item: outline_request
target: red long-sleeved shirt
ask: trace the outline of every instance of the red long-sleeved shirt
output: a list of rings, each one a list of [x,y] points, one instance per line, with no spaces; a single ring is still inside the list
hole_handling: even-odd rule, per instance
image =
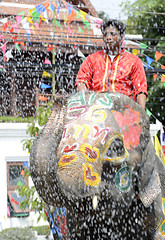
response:
[[[147,89],[147,85],[145,73],[142,62],[138,57],[132,54],[127,52],[123,49],[114,59],[112,63],[109,56],[108,59],[107,72],[106,69],[106,61],[107,57],[104,50],[99,51],[92,54],[87,57],[82,64],[77,75],[75,87],[79,83],[83,82],[89,90],[99,92],[107,92],[105,91],[114,92],[119,92],[124,94],[130,97],[131,99],[134,94],[134,98],[135,102],[138,94],[142,92],[148,96]],[[115,67],[116,69],[116,75],[115,72]]]

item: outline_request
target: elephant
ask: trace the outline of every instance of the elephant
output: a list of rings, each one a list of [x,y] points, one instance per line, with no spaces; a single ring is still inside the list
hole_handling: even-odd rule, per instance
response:
[[[150,123],[149,118],[145,111],[136,102],[125,95],[120,93],[112,93],[80,92],[71,96],[63,97],[54,100],[54,105],[48,121],[37,138],[32,147],[30,154],[30,166],[32,179],[39,194],[47,204],[48,217],[54,228],[54,239],[79,239],[83,240],[92,239],[124,239],[128,240],[139,239],[164,239],[165,233],[165,188],[164,184],[165,170],[165,166],[156,154],[150,134]],[[60,219],[59,223],[61,228],[55,223]]]

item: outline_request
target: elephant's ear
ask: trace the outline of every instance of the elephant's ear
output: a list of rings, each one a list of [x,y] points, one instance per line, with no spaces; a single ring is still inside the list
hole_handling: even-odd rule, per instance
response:
[[[124,137],[124,144],[127,149],[127,150],[131,150],[131,151],[137,148],[141,149],[139,150],[143,152],[150,139],[150,124],[148,115],[145,112],[140,106],[140,105],[128,97],[122,94],[116,94],[116,97],[112,96],[113,103],[112,112],[116,121],[123,133]]]
[[[150,141],[147,146],[143,156],[142,164],[140,168],[139,181],[139,195],[141,200],[145,207],[149,207],[153,202],[158,201],[160,202],[162,197],[165,196],[165,185],[164,181],[165,177],[165,166],[157,156],[153,145],[151,141]],[[161,203],[159,203],[160,209],[161,207]]]
[[[39,194],[44,200],[46,202],[51,205],[61,203],[61,200],[58,195],[59,193],[58,183],[56,175],[57,158],[56,155],[57,149],[61,139],[64,127],[66,115],[67,102],[67,98],[59,98],[54,103],[52,111],[45,126],[34,143],[31,150],[30,155],[30,163],[31,173],[32,179],[37,190]]]

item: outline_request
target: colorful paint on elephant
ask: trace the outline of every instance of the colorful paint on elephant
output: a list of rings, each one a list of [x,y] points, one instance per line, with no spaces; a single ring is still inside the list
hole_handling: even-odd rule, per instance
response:
[[[37,190],[41,196],[49,205],[61,207],[62,206],[67,209],[68,231],[72,239],[80,239],[83,232],[86,240],[86,235],[87,231],[91,237],[98,230],[97,235],[99,239],[109,239],[108,232],[113,239],[114,234],[117,239],[125,238],[130,235],[130,239],[150,239],[159,240],[165,238],[165,189],[164,185],[165,173],[165,167],[156,154],[151,139],[149,129],[149,118],[143,109],[135,102],[122,94],[104,93],[81,93],[73,96],[64,101],[67,105],[63,106],[63,100],[60,107],[54,107],[46,125],[32,148],[31,155],[31,174]],[[65,220],[63,215],[62,218],[56,218],[55,229],[58,225],[56,235],[58,235],[56,239],[60,238],[60,232],[65,233]],[[92,209],[92,201],[93,197],[98,198],[98,203],[96,209]],[[146,225],[146,218],[148,221],[152,225]],[[99,229],[93,227],[95,222]],[[99,233],[105,228],[105,232]],[[49,218],[53,217],[52,212]],[[146,238],[149,234],[151,238]]]
[[[99,157],[100,153],[98,148],[94,147],[92,149],[92,146],[88,144],[82,144],[80,148],[80,150],[85,158],[88,162],[96,162]]]
[[[60,159],[59,162],[59,166],[65,166],[72,163],[76,161],[78,157],[76,154],[71,154],[67,155],[63,155]]]
[[[84,178],[84,183],[85,181],[86,185],[88,185],[92,187],[95,187],[100,183],[101,179],[98,173],[93,171],[92,165],[87,162],[88,163],[84,163],[82,166]]]
[[[70,166],[70,167],[76,164],[76,162],[82,162],[82,173],[83,171],[82,180],[85,185],[92,187],[99,186],[101,177],[100,173],[96,171],[101,162],[107,161],[116,164],[121,164],[127,161],[129,154],[127,150],[130,150],[138,146],[142,128],[140,125],[140,113],[131,108],[126,105],[123,112],[117,111],[116,112],[112,98],[113,94],[107,93],[103,95],[99,95],[95,93],[87,96],[83,93],[79,93],[74,96],[68,101],[67,114],[67,119],[64,130],[60,147],[62,156],[60,158],[59,163],[59,167]],[[131,169],[128,180],[128,182],[125,187],[119,187],[119,183],[124,181],[119,179],[115,181],[118,191],[129,191],[131,183]],[[107,154],[110,148],[113,151],[112,146],[116,147],[117,143],[121,151],[119,155]],[[115,127],[110,124],[111,120],[115,123]],[[125,177],[121,176],[121,178],[125,179]]]
[[[122,113],[115,111],[112,110],[113,116],[114,114],[115,119],[122,130],[124,135],[124,142],[127,149],[129,149],[137,147],[139,144],[139,139],[142,132],[142,127],[139,125],[140,121],[140,114],[139,112],[134,110],[127,106],[126,105],[126,110]]]
[[[124,166],[126,167],[123,167],[116,173],[115,178],[115,182],[117,187],[120,191],[121,192],[128,192],[130,190],[131,184],[131,177],[132,179],[130,168],[128,166]]]
[[[71,136],[71,134],[68,127],[65,127],[62,139],[62,141],[64,141],[72,137],[72,135],[75,139],[80,137],[79,136],[81,133],[83,138],[83,139],[87,139],[88,137],[94,140],[97,140],[102,134],[101,144],[104,145],[110,133],[111,129],[110,127],[102,128],[104,127],[99,126],[91,125],[93,126],[85,125],[78,125],[74,124],[74,132]]]
[[[67,123],[68,124],[77,120],[88,111],[88,114],[86,114],[86,119],[94,121],[104,121],[106,117],[106,111],[104,110],[100,110],[98,109],[109,108],[110,110],[112,103],[112,101],[108,93],[106,95],[105,93],[105,98],[98,98],[97,101],[96,105],[93,105],[93,103],[97,97],[97,94],[95,93],[91,94],[90,98],[88,99],[85,98],[85,94],[83,93],[78,93],[80,94],[76,94],[68,103],[68,111],[67,109],[68,114],[68,118],[72,120]],[[95,114],[93,117],[93,113],[95,112]],[[89,107],[89,106],[91,106],[90,110]],[[98,118],[95,116],[98,115]]]
[[[54,211],[50,211],[50,208],[46,203],[45,212],[47,218],[50,222],[50,228],[52,232],[52,234],[58,236],[60,240],[61,239],[66,240],[70,239],[68,237],[67,221],[66,216],[66,208],[62,207],[56,207],[52,210]]]

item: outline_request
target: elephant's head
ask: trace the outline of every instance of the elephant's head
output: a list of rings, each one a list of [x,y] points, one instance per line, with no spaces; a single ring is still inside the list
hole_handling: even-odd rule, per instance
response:
[[[134,186],[138,187],[138,194],[144,206],[149,207],[154,201],[154,207],[157,218],[163,220],[160,229],[163,229],[165,224],[164,217],[165,209],[163,204],[165,203],[165,186],[164,182],[165,176],[165,167],[157,156],[150,138],[150,129],[149,119],[144,110],[135,102],[123,94],[115,93],[78,93],[67,99],[58,98],[55,104],[51,114],[44,128],[33,145],[30,156],[31,174],[34,183],[39,194],[48,205],[59,206],[64,206],[70,209],[76,204],[77,200],[85,200],[87,196],[92,198],[95,195],[100,196],[103,203],[113,197],[115,201],[123,200],[127,205],[130,204],[135,192]]]
[[[123,94],[103,93],[78,93],[65,101],[56,103],[48,121],[42,132],[33,146],[31,153],[31,172],[33,180],[38,191],[45,201],[51,205],[60,204],[65,205],[64,199],[71,200],[88,196],[99,195],[104,189],[116,199],[121,197],[126,198],[133,195],[133,188],[134,174],[136,175],[138,170],[146,161],[146,153],[150,142],[149,125],[149,120],[147,115],[143,109],[135,102]],[[148,166],[148,173],[151,174],[153,167]],[[144,187],[149,179],[144,177]]]
[[[66,120],[61,141],[60,142],[57,153],[58,164],[57,169],[57,173],[60,185],[62,190],[65,195],[70,194],[72,198],[90,196],[97,193],[99,195],[103,188],[107,189],[111,195],[116,198],[120,197],[122,192],[123,197],[132,194],[132,175],[136,168],[142,164],[142,156],[150,140],[149,127],[149,121],[148,117],[138,104],[129,98],[122,94],[102,93],[99,94],[95,93],[79,93],[68,99]]]

